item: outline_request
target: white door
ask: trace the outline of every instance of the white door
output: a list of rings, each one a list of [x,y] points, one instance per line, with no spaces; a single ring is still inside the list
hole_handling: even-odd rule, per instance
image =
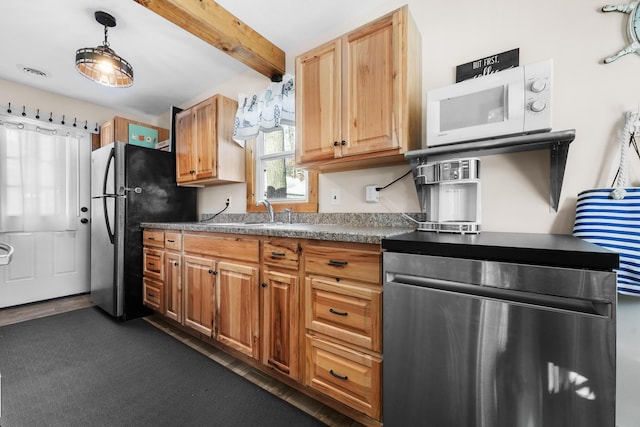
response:
[[[65,296],[90,292],[90,169],[91,135],[86,133],[63,137],[59,134],[68,135],[66,130],[58,128],[56,144],[57,149],[52,158],[57,160],[61,149],[66,150],[63,161],[51,161],[52,169],[43,174],[43,158],[36,160],[37,165],[24,164],[15,160],[17,144],[25,144],[24,134],[7,134],[7,129],[1,129],[0,141],[0,241],[9,244],[15,249],[11,263],[0,267],[0,308],[13,306]],[[33,218],[25,220],[30,215],[27,211],[28,200],[19,199],[28,193],[21,187],[27,180],[40,173],[42,174],[35,186],[46,187],[52,179],[65,183],[55,188],[56,198],[51,200],[46,194],[40,194],[38,203],[45,211],[55,204],[57,212],[64,211],[65,223],[61,225],[59,218],[49,224],[49,212],[40,213],[44,219]],[[27,125],[20,132],[35,132],[35,125]],[[43,138],[42,135],[27,134],[27,138]],[[32,224],[22,225],[18,223],[31,220]],[[34,150],[42,153],[42,145]],[[41,129],[40,133],[46,135],[48,131]],[[66,203],[65,207],[59,208],[59,203]]]

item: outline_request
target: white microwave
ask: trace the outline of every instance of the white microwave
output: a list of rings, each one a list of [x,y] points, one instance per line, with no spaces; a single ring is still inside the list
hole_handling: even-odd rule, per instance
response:
[[[430,147],[506,136],[550,131],[552,127],[552,84],[553,62],[548,60],[505,70],[496,73],[464,81],[427,92],[427,146]]]

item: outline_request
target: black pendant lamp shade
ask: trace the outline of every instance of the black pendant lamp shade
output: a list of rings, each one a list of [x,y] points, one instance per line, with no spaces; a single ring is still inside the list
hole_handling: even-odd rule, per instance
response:
[[[107,39],[107,35],[108,27],[116,27],[116,19],[111,15],[102,11],[95,11],[95,17],[96,21],[104,26],[104,44],[94,48],[81,48],[76,51],[76,69],[84,76],[100,84],[111,87],[130,87],[133,83],[133,68],[125,59],[120,57],[110,48]]]

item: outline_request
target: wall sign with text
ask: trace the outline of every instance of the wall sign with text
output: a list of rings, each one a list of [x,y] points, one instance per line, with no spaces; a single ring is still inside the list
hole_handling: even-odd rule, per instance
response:
[[[467,63],[456,66],[456,83],[469,79],[491,74],[507,69],[513,68],[519,66],[519,48],[517,48],[512,50],[472,61]]]

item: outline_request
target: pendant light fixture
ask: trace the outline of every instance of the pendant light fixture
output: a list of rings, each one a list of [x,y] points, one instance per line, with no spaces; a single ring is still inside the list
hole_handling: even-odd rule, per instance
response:
[[[76,51],[76,69],[84,76],[100,84],[111,87],[130,87],[133,83],[133,68],[127,61],[116,54],[109,46],[107,38],[108,27],[116,27],[116,19],[111,15],[102,11],[95,11],[95,17],[96,21],[104,26],[104,44],[95,48],[81,48]]]

